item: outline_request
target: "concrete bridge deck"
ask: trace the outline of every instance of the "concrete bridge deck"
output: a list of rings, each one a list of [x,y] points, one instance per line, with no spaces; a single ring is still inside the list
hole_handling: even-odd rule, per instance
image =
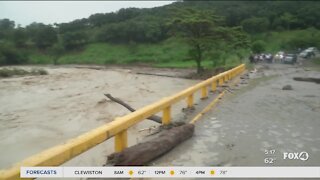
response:
[[[156,161],[152,165],[163,166],[290,166],[294,165],[307,166],[312,166],[319,165],[320,159],[320,85],[315,83],[298,81],[293,80],[293,77],[315,77],[320,78],[320,72],[311,70],[296,66],[279,64],[273,64],[269,65],[259,65],[257,73],[250,73],[250,79],[248,84],[243,84],[238,87],[231,93],[227,93],[218,107],[207,114],[203,116],[201,120],[197,122],[194,137],[180,145],[169,153]],[[302,152],[304,151],[308,153],[309,159],[305,161],[283,159],[283,152]],[[265,163],[265,158],[271,157],[275,160],[272,164]],[[274,156],[266,155],[265,150],[275,150]],[[281,90],[286,85],[291,85],[294,90]]]

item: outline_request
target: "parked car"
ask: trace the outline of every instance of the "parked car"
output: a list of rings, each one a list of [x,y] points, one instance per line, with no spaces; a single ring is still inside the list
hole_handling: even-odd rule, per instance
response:
[[[307,59],[315,56],[315,52],[311,50],[306,50],[302,51],[299,55],[300,57],[305,58]]]
[[[302,51],[299,55],[300,57],[308,59],[309,58],[313,57],[318,53],[318,49],[315,47],[310,47]]]
[[[316,47],[310,47],[308,48],[304,51],[310,52],[316,54],[318,51]]]
[[[288,64],[295,64],[297,61],[297,55],[295,54],[286,54],[283,59],[283,63]]]

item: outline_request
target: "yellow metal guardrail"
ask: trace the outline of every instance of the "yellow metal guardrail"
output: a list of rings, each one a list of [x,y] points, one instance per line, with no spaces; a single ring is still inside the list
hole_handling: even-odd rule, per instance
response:
[[[201,99],[207,98],[208,94],[208,87],[211,87],[211,91],[215,91],[217,86],[221,86],[224,82],[229,80],[236,76],[245,70],[245,65],[243,64],[228,71],[221,73],[184,90],[174,95],[162,99],[154,103],[144,107],[136,111],[122,117],[118,117],[113,121],[90,131],[70,140],[63,144],[55,146],[40,153],[32,156],[15,165],[9,169],[0,171],[0,179],[4,179],[8,180],[20,178],[20,167],[25,166],[29,167],[36,166],[58,166],[78,155],[114,136],[115,136],[115,151],[120,152],[127,147],[127,129],[132,126],[148,117],[157,113],[163,110],[162,124],[166,125],[170,123],[171,119],[171,106],[175,103],[183,99],[187,99],[187,107],[193,107],[194,94],[201,89]]]

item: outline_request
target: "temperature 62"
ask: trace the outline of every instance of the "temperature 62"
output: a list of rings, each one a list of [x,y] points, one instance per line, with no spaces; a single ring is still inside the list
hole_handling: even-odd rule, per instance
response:
[[[275,158],[272,158],[268,157],[264,159],[264,163],[267,164],[273,164],[275,162]]]

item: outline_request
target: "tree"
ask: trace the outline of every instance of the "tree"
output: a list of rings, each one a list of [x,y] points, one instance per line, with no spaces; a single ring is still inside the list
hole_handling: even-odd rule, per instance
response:
[[[234,27],[229,29],[227,32],[227,33],[230,37],[226,44],[228,44],[226,49],[232,52],[237,55],[241,62],[244,56],[244,53],[243,53],[245,50],[250,48],[250,42],[248,34],[247,34],[243,31],[242,27]]]
[[[139,15],[141,11],[139,8],[124,8],[120,9],[117,13],[117,17],[118,21],[122,21],[130,19]]]
[[[0,19],[0,41],[3,40],[11,40],[12,38],[12,34],[14,30],[15,24],[15,22],[8,19]]]
[[[143,42],[150,42],[154,43],[163,40],[167,37],[167,28],[165,24],[164,20],[158,17],[147,15],[135,18],[121,22],[115,23],[111,23],[103,26],[99,31],[95,37],[97,41],[110,42],[118,43]]]
[[[303,7],[297,12],[297,16],[303,24],[303,27],[313,26],[319,29],[320,29],[320,21],[319,23],[320,15],[320,6],[305,6],[307,7]]]
[[[56,65],[58,64],[58,59],[64,54],[65,50],[65,49],[62,42],[60,41],[59,41],[53,45],[50,49],[50,53],[53,58],[53,64]]]
[[[224,54],[225,52],[221,50],[217,49],[218,50],[211,51],[208,53],[208,57],[209,55],[211,59],[212,57],[212,67],[217,67],[221,60],[224,56]]]
[[[314,47],[320,47],[320,32],[317,30],[313,28],[312,28],[307,29],[307,30],[297,34],[298,35],[294,36],[283,42],[282,47],[288,50],[296,50],[300,48],[305,49],[303,48]]]
[[[216,36],[220,39],[217,39],[214,41],[219,42],[214,44],[213,48],[210,50],[209,55],[211,59],[212,57],[213,65],[214,67],[220,65],[224,66],[226,63],[227,57],[231,55],[235,55],[240,59],[241,63],[244,56],[244,55],[248,48],[250,48],[250,42],[248,34],[243,31],[242,27],[231,27],[233,28],[225,27],[221,27],[215,32]]]
[[[91,15],[88,19],[90,25],[94,27],[100,27],[108,22],[107,15],[100,13],[95,14]]]
[[[218,29],[219,27],[218,23],[220,19],[219,17],[215,16],[212,12],[208,11],[202,11],[191,8],[186,8],[181,10],[177,10],[175,17],[170,23],[172,27],[173,33],[180,36],[187,41],[190,47],[189,54],[192,59],[195,60],[197,67],[197,73],[201,73],[203,70],[201,63],[204,58],[205,53],[208,52],[214,43],[218,43],[215,41],[213,41],[218,39],[214,31]]]
[[[36,44],[38,48],[43,49],[45,49],[51,46],[55,43],[57,42],[57,35],[53,27],[49,26],[44,26],[40,28],[36,34],[35,40],[34,38]]]
[[[62,42],[64,46],[65,49],[70,50],[79,49],[83,47],[88,41],[88,37],[86,33],[79,31],[77,32],[68,32],[63,34],[62,37]]]
[[[84,18],[80,19],[77,19],[68,23],[65,23],[55,24],[58,28],[60,33],[73,32],[75,32],[81,30],[79,29],[84,30],[88,28],[90,24],[88,19]]]
[[[28,54],[24,51],[16,49],[13,45],[2,43],[4,44],[0,44],[0,65],[9,65],[22,64],[27,62],[28,60]]]
[[[297,18],[293,15],[287,12],[286,12],[282,15],[281,15],[280,19],[285,26],[288,31],[289,29],[290,31],[291,27],[292,24],[297,22]]]
[[[252,45],[251,49],[253,53],[263,53],[261,52],[265,51],[265,43],[263,41],[259,40],[257,41],[255,41]]]
[[[244,30],[249,33],[255,33],[264,32],[268,30],[270,24],[268,19],[266,18],[260,18],[254,17],[252,18],[246,19],[241,23],[243,27]]]
[[[0,19],[0,29],[1,31],[6,30],[13,30],[15,26],[15,22],[8,19]]]
[[[55,30],[51,25],[47,25],[40,23],[32,23],[26,27],[26,29],[34,44],[40,49],[45,49],[52,46],[53,44],[57,42],[57,34]]]
[[[15,29],[13,35],[13,41],[16,47],[20,48],[25,46],[26,41],[28,40],[28,36],[24,28],[18,27],[20,28]]]

